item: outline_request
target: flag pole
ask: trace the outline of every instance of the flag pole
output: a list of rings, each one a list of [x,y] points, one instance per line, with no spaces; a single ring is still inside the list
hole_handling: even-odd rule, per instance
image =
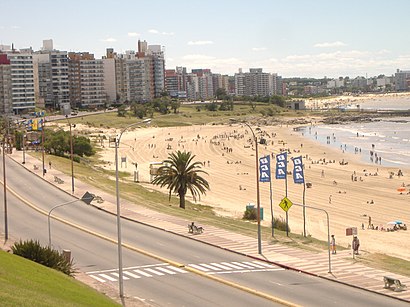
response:
[[[269,179],[270,185],[270,198],[271,214],[271,219],[272,233],[272,237],[274,237],[274,213],[273,204],[272,187],[272,180],[271,175]]]

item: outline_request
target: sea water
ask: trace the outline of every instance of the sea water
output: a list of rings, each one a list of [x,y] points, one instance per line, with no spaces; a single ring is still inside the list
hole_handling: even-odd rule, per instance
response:
[[[309,126],[299,129],[300,133],[325,145],[336,147],[342,152],[347,152],[357,154],[364,162],[379,165],[398,167],[410,167],[410,118],[404,117],[402,118],[379,118],[371,122],[356,122],[343,124],[325,125]]]

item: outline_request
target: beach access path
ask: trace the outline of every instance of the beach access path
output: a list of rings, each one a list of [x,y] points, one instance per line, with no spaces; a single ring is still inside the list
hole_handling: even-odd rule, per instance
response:
[[[262,240],[262,255],[258,255],[257,240],[253,238],[208,225],[201,225],[205,229],[204,233],[195,235],[187,232],[187,225],[192,221],[154,211],[124,199],[121,200],[122,216],[140,223],[164,230],[218,247],[282,266],[286,268],[363,289],[410,302],[410,291],[406,289],[400,292],[396,292],[391,289],[385,289],[383,279],[386,275],[400,280],[402,284],[410,286],[410,278],[408,277],[365,266],[352,259],[352,253],[350,249],[337,251],[337,254],[331,254],[331,274],[329,271],[328,252],[315,253],[278,244],[271,244]],[[53,168],[47,168],[47,172],[43,178],[40,166],[35,170],[33,165],[41,165],[42,162],[26,153],[25,164],[22,164],[21,152],[15,151],[8,156],[23,167],[71,195],[71,177]],[[111,195],[93,186],[75,179],[75,197],[80,198],[87,191],[101,197],[103,202],[99,203],[93,200],[92,205],[112,214],[116,214],[116,203],[115,195]],[[100,291],[104,291],[103,285],[83,274],[79,274],[77,278]],[[55,176],[61,179],[63,183],[55,182]]]

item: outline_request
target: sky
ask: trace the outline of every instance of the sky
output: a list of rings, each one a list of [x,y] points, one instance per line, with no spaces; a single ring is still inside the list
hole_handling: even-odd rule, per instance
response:
[[[17,1],[5,0],[0,6],[0,45],[13,45],[17,49],[31,47],[35,50],[40,50],[43,39],[53,39],[55,49],[69,51],[94,53],[98,59],[105,54],[107,48],[113,48],[118,53],[137,49],[138,40],[147,41],[149,45],[161,45],[165,51],[166,69],[173,69],[177,66],[185,66],[189,70],[199,68],[210,68],[212,72],[233,75],[240,67],[245,72],[252,68],[263,68],[264,72],[275,73],[284,77],[298,77],[329,78],[365,76],[392,75],[398,70],[410,70],[410,17],[410,0],[346,0],[332,1],[314,0],[310,1],[296,0],[288,1],[280,0],[148,0],[109,0],[90,1],[22,0]]]

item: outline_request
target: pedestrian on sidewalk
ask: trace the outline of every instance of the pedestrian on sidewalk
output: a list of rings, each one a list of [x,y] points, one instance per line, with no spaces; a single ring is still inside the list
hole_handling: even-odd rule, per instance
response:
[[[49,161],[49,169],[51,169],[52,163],[53,162]]]
[[[336,254],[336,249],[335,238],[333,234],[332,233],[331,238],[330,245],[332,254]]]
[[[360,242],[357,236],[354,236],[352,243],[352,249],[354,254],[359,255],[359,250]]]

